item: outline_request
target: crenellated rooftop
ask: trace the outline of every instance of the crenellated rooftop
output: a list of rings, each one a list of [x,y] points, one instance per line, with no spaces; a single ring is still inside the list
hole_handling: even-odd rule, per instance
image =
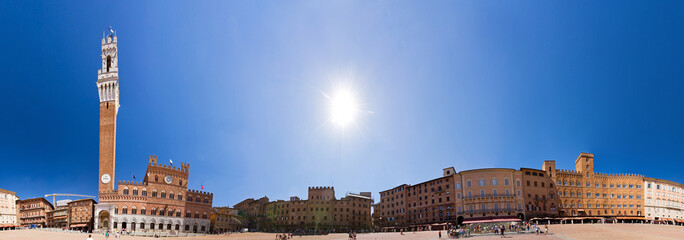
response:
[[[200,194],[209,196],[213,196],[213,193],[202,191],[195,190],[189,189],[188,188],[187,193],[198,194]]]
[[[180,167],[176,167],[172,165],[167,166],[166,164],[160,164],[158,161],[158,156],[153,155],[149,155],[148,168],[153,167],[162,168],[174,171],[179,171],[185,173],[189,173],[189,164],[182,162]]]

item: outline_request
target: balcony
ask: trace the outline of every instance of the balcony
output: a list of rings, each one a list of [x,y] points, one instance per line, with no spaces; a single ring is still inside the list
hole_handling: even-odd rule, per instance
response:
[[[467,196],[463,198],[463,201],[470,202],[474,201],[481,202],[491,202],[510,201],[514,201],[515,197],[514,195],[499,195],[487,194],[485,195],[480,195],[469,197]]]
[[[481,210],[483,209],[478,210],[474,210],[464,211],[458,212],[457,214],[487,214],[506,213],[510,212],[512,213],[517,212],[521,212],[524,210],[520,209],[512,208],[510,209],[502,208],[500,209],[489,209]]]

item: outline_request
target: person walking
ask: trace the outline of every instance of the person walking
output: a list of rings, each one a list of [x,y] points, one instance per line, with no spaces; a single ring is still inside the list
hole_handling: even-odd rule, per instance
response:
[[[505,238],[504,231],[505,233],[505,228],[501,228],[500,232],[501,230],[501,238]]]
[[[548,235],[549,229],[548,230],[548,225],[545,225],[545,234],[543,235]]]
[[[109,237],[109,232],[105,232],[107,233],[105,235],[107,240]]]
[[[90,233],[87,239],[88,240],[93,240],[92,236]]]
[[[440,240],[442,238],[441,229],[438,233],[438,236]]]

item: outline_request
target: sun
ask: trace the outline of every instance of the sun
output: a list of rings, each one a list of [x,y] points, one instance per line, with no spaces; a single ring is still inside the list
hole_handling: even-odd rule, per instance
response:
[[[338,127],[343,128],[355,122],[355,120],[359,112],[359,107],[357,102],[356,97],[350,89],[346,87],[338,87],[335,91],[330,97],[330,106],[331,122]]]

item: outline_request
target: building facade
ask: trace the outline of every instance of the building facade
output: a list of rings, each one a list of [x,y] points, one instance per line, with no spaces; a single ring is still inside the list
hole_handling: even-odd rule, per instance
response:
[[[248,221],[246,216],[240,216],[237,209],[226,207],[215,207],[212,209],[211,224],[211,232],[213,233],[220,234],[228,232],[232,232],[239,231],[243,228],[247,227]]]
[[[16,227],[19,223],[17,217],[17,200],[19,200],[19,197],[17,197],[16,192],[11,191],[2,189],[0,189],[0,229],[12,228]]]
[[[46,213],[47,215],[47,227],[53,228],[68,229],[69,229],[69,209],[68,205],[64,204],[65,205],[60,205],[58,202],[57,205],[55,209]]]
[[[98,72],[98,79],[97,84],[100,103],[100,129],[98,195],[100,203],[95,205],[95,211],[94,228],[100,231],[117,231],[124,230],[129,231],[160,232],[172,234],[181,232],[202,233],[208,232],[210,228],[210,217],[213,194],[207,192],[188,189],[189,164],[181,163],[178,167],[171,164],[167,165],[159,163],[157,156],[149,156],[146,174],[142,181],[118,181],[118,189],[115,182],[116,122],[119,106],[118,46],[116,34],[111,34],[102,39],[101,53],[102,67]]]
[[[93,230],[94,217],[94,206],[98,203],[92,199],[82,199],[80,200],[72,201],[68,203],[69,228],[73,230],[78,230],[82,231],[89,232]]]
[[[258,231],[265,228],[267,223],[265,212],[265,206],[269,201],[268,197],[264,196],[264,197],[257,199],[250,198],[246,199],[235,205],[233,207],[238,210],[239,215],[247,217],[247,228]]]
[[[294,232],[301,231],[307,232],[316,231],[338,232],[359,231],[367,231],[371,229],[371,206],[373,202],[370,192],[363,192],[359,194],[350,193],[340,199],[336,199],[333,187],[309,187],[308,192],[308,198],[304,199],[292,196],[289,201],[280,200],[268,202],[249,199],[233,206],[240,211],[247,212],[250,217],[259,218],[256,231]]]
[[[669,224],[684,224],[684,185],[674,182],[666,180],[651,178],[644,178],[645,214],[646,220],[653,221],[662,221]]]
[[[456,180],[457,202],[458,217],[456,223],[462,223],[469,219],[503,219],[524,218],[524,211],[523,207],[524,203],[522,176],[522,171],[513,169],[499,168],[491,168],[489,169],[480,169],[463,171],[453,175]]]
[[[561,220],[587,220],[610,219],[620,221],[633,221],[662,220],[673,223],[684,223],[684,185],[665,180],[649,178],[636,174],[612,174],[598,173],[594,171],[594,156],[590,153],[581,153],[575,161],[575,170],[556,169],[555,161],[551,160],[544,161],[541,169],[522,168],[518,170],[501,168],[479,169],[457,172],[452,168],[443,169],[442,177],[414,185],[405,184],[380,192],[380,202],[374,205],[373,223],[375,227],[389,229],[393,228],[422,227],[440,228],[448,223],[455,224],[478,222],[482,220],[526,220],[543,218]]]
[[[19,209],[19,224],[23,227],[47,227],[47,212],[51,211],[54,209],[52,204],[44,198],[33,198],[31,199],[21,200],[17,200],[17,206]]]
[[[559,216],[559,210],[560,198],[557,194],[557,189],[552,177],[543,170],[527,168],[521,168],[522,176],[524,207],[525,216],[528,218],[539,218]]]
[[[522,171],[502,168],[480,169],[457,172],[451,167],[443,169],[443,176],[435,179],[413,185],[403,184],[391,189],[380,192],[380,202],[374,205],[374,226],[381,229],[414,228],[444,229],[449,224],[458,224],[470,219],[482,219],[489,218],[503,219],[524,218],[523,206],[525,201],[522,183],[523,179]]]
[[[558,213],[562,216],[573,217],[613,217],[620,220],[644,220],[644,204],[643,191],[644,176],[635,174],[607,174],[594,172],[594,158],[592,153],[581,153],[575,161],[575,170],[560,170],[555,168],[555,161],[545,161],[542,168],[556,181],[557,192],[561,202]]]

